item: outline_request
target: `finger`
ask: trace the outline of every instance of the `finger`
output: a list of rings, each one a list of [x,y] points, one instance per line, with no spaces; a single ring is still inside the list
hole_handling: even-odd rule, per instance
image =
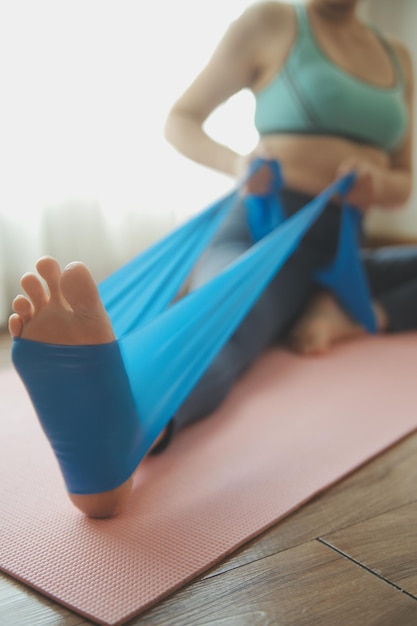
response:
[[[342,176],[349,173],[354,172],[358,172],[359,168],[360,168],[360,164],[356,158],[352,157],[350,157],[342,162],[338,168],[337,172],[339,176]]]

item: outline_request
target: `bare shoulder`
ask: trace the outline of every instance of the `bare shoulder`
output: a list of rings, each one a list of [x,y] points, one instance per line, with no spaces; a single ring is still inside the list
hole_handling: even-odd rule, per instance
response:
[[[293,9],[289,4],[273,1],[275,0],[269,0],[251,5],[244,11],[237,22],[250,27],[254,30],[261,33],[286,29],[289,22],[291,22],[293,15]]]
[[[254,76],[258,75],[264,65],[264,56],[271,46],[271,42],[281,41],[283,33],[289,33],[293,29],[291,25],[294,20],[294,10],[290,5],[272,0],[268,0],[263,2],[255,3],[246,8],[241,15],[230,24],[228,29],[216,52],[215,57],[221,60],[221,65],[232,59],[235,69],[239,66],[247,69],[251,76],[250,83],[244,86],[249,86],[252,82]]]
[[[280,2],[273,0],[265,0],[265,1],[256,3],[251,5],[247,8],[245,12],[250,13],[257,15],[260,19],[265,20],[275,19],[279,20],[288,13],[292,11],[291,7],[286,3]]]
[[[249,6],[234,24],[235,32],[235,41],[240,42],[245,51],[251,71],[250,79],[246,85],[255,92],[268,83],[272,76],[276,74],[291,45],[296,28],[296,18],[294,7],[289,4],[272,0],[267,0]]]

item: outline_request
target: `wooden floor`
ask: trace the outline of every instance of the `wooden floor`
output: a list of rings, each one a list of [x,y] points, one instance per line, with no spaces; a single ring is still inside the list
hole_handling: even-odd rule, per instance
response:
[[[129,626],[274,626],[417,626],[417,434],[408,438],[311,502],[210,571],[143,615],[128,622]],[[73,626],[90,623],[5,575],[0,574],[0,626]],[[0,368],[9,365],[9,338],[0,335]]]

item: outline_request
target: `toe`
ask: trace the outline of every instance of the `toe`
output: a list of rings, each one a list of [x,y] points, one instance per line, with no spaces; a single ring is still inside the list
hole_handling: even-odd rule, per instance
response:
[[[94,279],[86,266],[80,262],[74,262],[66,266],[62,274],[61,283],[61,289],[64,297],[75,313],[82,316],[93,317],[97,315],[101,315],[104,311]]]
[[[61,301],[62,299],[62,295],[60,285],[61,275],[61,269],[56,259],[48,256],[44,256],[36,263],[36,268],[40,275],[45,281],[47,283],[50,294],[50,299]]]
[[[47,303],[48,297],[44,287],[39,279],[35,274],[31,273],[26,273],[21,280],[21,285],[30,299],[36,312],[43,306]]]
[[[34,311],[33,307],[30,301],[26,297],[22,295],[18,295],[13,302],[13,309],[15,313],[21,320],[23,324],[27,323],[32,319]]]
[[[12,314],[9,318],[9,332],[12,337],[20,337],[21,334],[23,329],[23,321],[21,317],[17,314]]]

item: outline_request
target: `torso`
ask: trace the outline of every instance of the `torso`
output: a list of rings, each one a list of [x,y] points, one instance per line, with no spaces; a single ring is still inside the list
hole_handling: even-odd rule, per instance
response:
[[[285,182],[287,186],[312,195],[316,195],[335,180],[339,166],[350,157],[362,158],[367,161],[382,168],[389,168],[391,160],[388,154],[382,150],[352,142],[342,138],[323,136],[309,136],[280,134],[265,136],[258,142],[266,149],[269,158],[277,160],[281,165]]]
[[[333,181],[340,164],[349,157],[359,157],[383,168],[389,168],[391,163],[391,154],[385,149],[332,134],[301,134],[289,132],[281,132],[263,135],[259,142],[267,151],[268,155],[281,163],[287,185],[308,193],[316,194]],[[317,44],[329,61],[354,78],[380,90],[391,89],[396,82],[396,69],[387,51],[377,36],[367,26],[356,23],[352,29],[344,27],[340,29],[328,24],[310,7],[308,11],[309,22]],[[260,52],[259,69],[252,86],[255,95],[266,88],[282,70],[292,49],[297,33],[297,21],[295,12],[292,6],[278,5],[279,12],[274,29],[274,20],[269,20],[269,26]],[[268,10],[274,11],[272,3]]]

